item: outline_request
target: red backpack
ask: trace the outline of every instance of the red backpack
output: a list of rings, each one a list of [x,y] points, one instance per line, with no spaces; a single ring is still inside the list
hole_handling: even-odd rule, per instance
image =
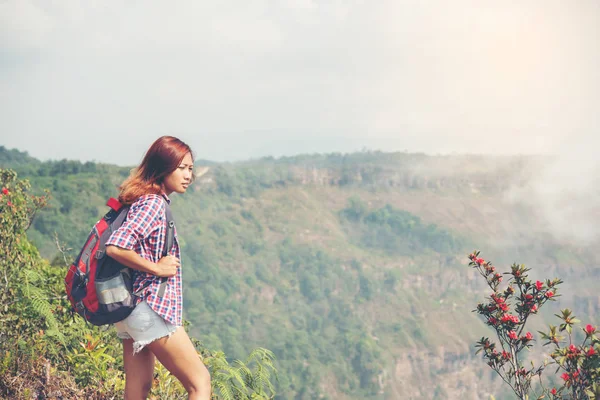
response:
[[[66,292],[74,310],[93,325],[104,325],[118,322],[126,318],[133,310],[137,303],[137,298],[144,287],[137,292],[133,292],[133,270],[106,255],[106,243],[114,231],[122,225],[126,218],[130,206],[124,206],[117,199],[111,198],[106,203],[111,209],[104,217],[95,224],[75,262],[71,265],[65,279]],[[166,256],[173,245],[174,231],[174,222],[169,205],[165,200],[167,229],[165,244],[162,255]],[[167,277],[162,279],[158,295],[162,298],[166,285]]]

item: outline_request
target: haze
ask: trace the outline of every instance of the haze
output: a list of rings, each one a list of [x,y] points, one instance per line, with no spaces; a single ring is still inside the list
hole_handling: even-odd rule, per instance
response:
[[[7,0],[0,3],[0,145],[27,151],[40,159],[81,159],[128,165],[138,162],[148,144],[160,134],[174,134],[189,142],[200,158],[222,161],[317,152],[351,152],[361,148],[431,153],[553,153],[573,142],[596,146],[600,97],[600,3],[593,1],[430,1],[226,1],[212,2]]]

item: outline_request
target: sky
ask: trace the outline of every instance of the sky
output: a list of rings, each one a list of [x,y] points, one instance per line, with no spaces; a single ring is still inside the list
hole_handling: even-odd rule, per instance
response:
[[[221,161],[310,153],[351,152],[363,149],[430,153],[541,154],[580,151],[590,155],[599,146],[600,84],[600,2],[593,0],[562,1],[400,0],[356,1],[321,0],[201,1],[0,0],[0,145],[25,151],[40,159],[80,159],[131,165],[138,162],[151,142],[162,134],[176,135],[192,146],[198,158]]]

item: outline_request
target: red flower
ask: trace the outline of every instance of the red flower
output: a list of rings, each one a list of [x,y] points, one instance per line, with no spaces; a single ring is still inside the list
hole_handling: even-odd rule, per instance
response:
[[[504,323],[510,322],[515,324],[519,323],[519,321],[518,317],[508,314],[506,314],[502,316],[501,321]]]
[[[496,318],[492,317],[490,317],[488,322],[490,323],[488,324],[495,325],[496,325],[498,321],[497,320]]]
[[[502,305],[501,303],[499,307],[500,309],[501,310],[505,312],[508,311],[508,307],[504,302]]]
[[[549,392],[553,395],[556,395],[557,393],[557,392],[556,388],[554,388]]]
[[[509,360],[511,357],[511,356],[508,352],[504,351],[502,353],[502,358],[507,359],[505,360]]]
[[[524,337],[523,336],[524,341],[531,341],[533,338],[532,334],[529,332],[528,331]]]
[[[10,208],[11,207],[13,206],[12,202],[8,201],[7,204]]]
[[[4,188],[3,187],[2,192],[4,195],[8,195],[9,194],[9,190],[6,188]]]
[[[587,353],[585,354],[589,357],[593,356],[595,354],[595,350],[594,350],[593,346],[590,346],[590,347]]]
[[[561,377],[565,382],[569,381],[570,377],[568,373],[567,374],[566,372],[562,374]]]
[[[571,344],[568,349],[568,351],[567,358],[571,359],[577,357],[580,351],[576,346]]]
[[[569,347],[569,352],[573,353],[577,353],[579,352],[576,346],[572,344]]]
[[[590,324],[587,324],[584,330],[587,336],[590,336],[595,333],[596,328]]]
[[[545,294],[546,297],[549,298],[553,297],[554,295],[555,294],[551,291],[547,291]]]
[[[531,311],[533,312],[537,312],[538,308],[539,307],[535,304],[531,307]]]
[[[508,337],[513,340],[517,340],[518,337],[516,332],[515,331],[511,331],[508,333]]]
[[[542,282],[538,280],[535,285],[536,285],[536,288],[539,292],[542,289],[543,285],[543,283]]]
[[[481,265],[485,263],[485,261],[484,260],[480,258],[476,258],[474,261],[478,264]]]

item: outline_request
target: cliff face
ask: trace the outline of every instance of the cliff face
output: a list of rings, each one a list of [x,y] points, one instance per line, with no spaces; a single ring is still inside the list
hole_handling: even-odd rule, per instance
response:
[[[493,376],[481,366],[481,360],[472,358],[469,349],[465,347],[463,352],[446,352],[443,346],[433,352],[422,351],[424,352],[413,351],[395,360],[393,380],[388,390],[391,395],[387,398],[405,399],[461,399],[476,400],[488,398],[495,392],[491,392],[499,382],[493,380]],[[422,382],[422,385],[415,385],[414,382]]]
[[[390,188],[446,190],[450,189],[476,193],[483,191],[499,193],[512,185],[522,184],[532,172],[526,169],[544,163],[545,159],[491,158],[462,156],[450,157],[412,157],[408,155],[401,155],[387,160],[378,158],[374,155],[365,156],[364,163],[355,162],[350,155],[345,163],[324,167],[306,162],[302,165],[291,165],[290,174],[293,181],[302,185],[337,186],[360,185],[371,185],[380,188]]]

